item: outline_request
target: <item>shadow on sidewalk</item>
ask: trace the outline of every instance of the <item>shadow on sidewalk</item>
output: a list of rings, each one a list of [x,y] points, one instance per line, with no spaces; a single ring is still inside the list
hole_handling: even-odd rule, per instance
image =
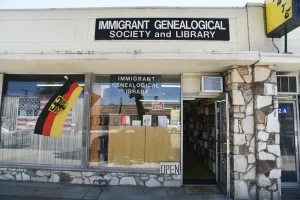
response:
[[[158,199],[171,200],[195,200],[202,199],[219,200],[223,200],[228,199],[222,194],[200,195],[190,195],[186,194],[184,188],[152,188],[133,186],[103,186],[105,187],[86,185],[69,185],[53,183],[41,183],[27,182],[5,181],[0,181],[0,200],[51,200],[68,200],[70,199],[75,200],[79,199],[94,200],[150,200]]]

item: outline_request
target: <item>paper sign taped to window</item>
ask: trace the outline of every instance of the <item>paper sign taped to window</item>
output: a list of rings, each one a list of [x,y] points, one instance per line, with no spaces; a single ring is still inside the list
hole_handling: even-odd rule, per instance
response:
[[[164,110],[164,103],[162,102],[153,102],[152,105],[152,110]]]

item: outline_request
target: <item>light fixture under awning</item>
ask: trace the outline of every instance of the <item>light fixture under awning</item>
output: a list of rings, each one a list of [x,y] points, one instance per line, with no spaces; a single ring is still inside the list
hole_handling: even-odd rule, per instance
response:
[[[139,101],[148,102],[178,102],[179,104],[179,100],[141,100]]]
[[[40,87],[59,87],[63,85],[64,84],[38,84],[35,86]],[[84,86],[84,84],[77,84],[80,86]]]
[[[165,87],[174,88],[180,88],[182,86],[178,85],[161,85],[161,87]]]

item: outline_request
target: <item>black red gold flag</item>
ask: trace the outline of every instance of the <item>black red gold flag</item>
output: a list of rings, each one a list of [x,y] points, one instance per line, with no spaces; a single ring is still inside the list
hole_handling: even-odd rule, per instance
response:
[[[36,134],[58,138],[61,138],[62,131],[64,124],[69,112],[83,90],[78,84],[68,79],[61,87],[51,98],[41,112],[37,121],[34,132]]]

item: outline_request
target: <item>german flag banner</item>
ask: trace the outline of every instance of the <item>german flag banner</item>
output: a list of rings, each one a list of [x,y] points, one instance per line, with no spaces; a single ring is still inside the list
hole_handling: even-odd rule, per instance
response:
[[[63,127],[68,114],[76,101],[83,90],[84,89],[77,84],[70,80],[67,80],[64,84],[51,98],[45,106],[39,116],[35,128],[34,133],[36,134],[58,138],[62,137],[61,136]]]

